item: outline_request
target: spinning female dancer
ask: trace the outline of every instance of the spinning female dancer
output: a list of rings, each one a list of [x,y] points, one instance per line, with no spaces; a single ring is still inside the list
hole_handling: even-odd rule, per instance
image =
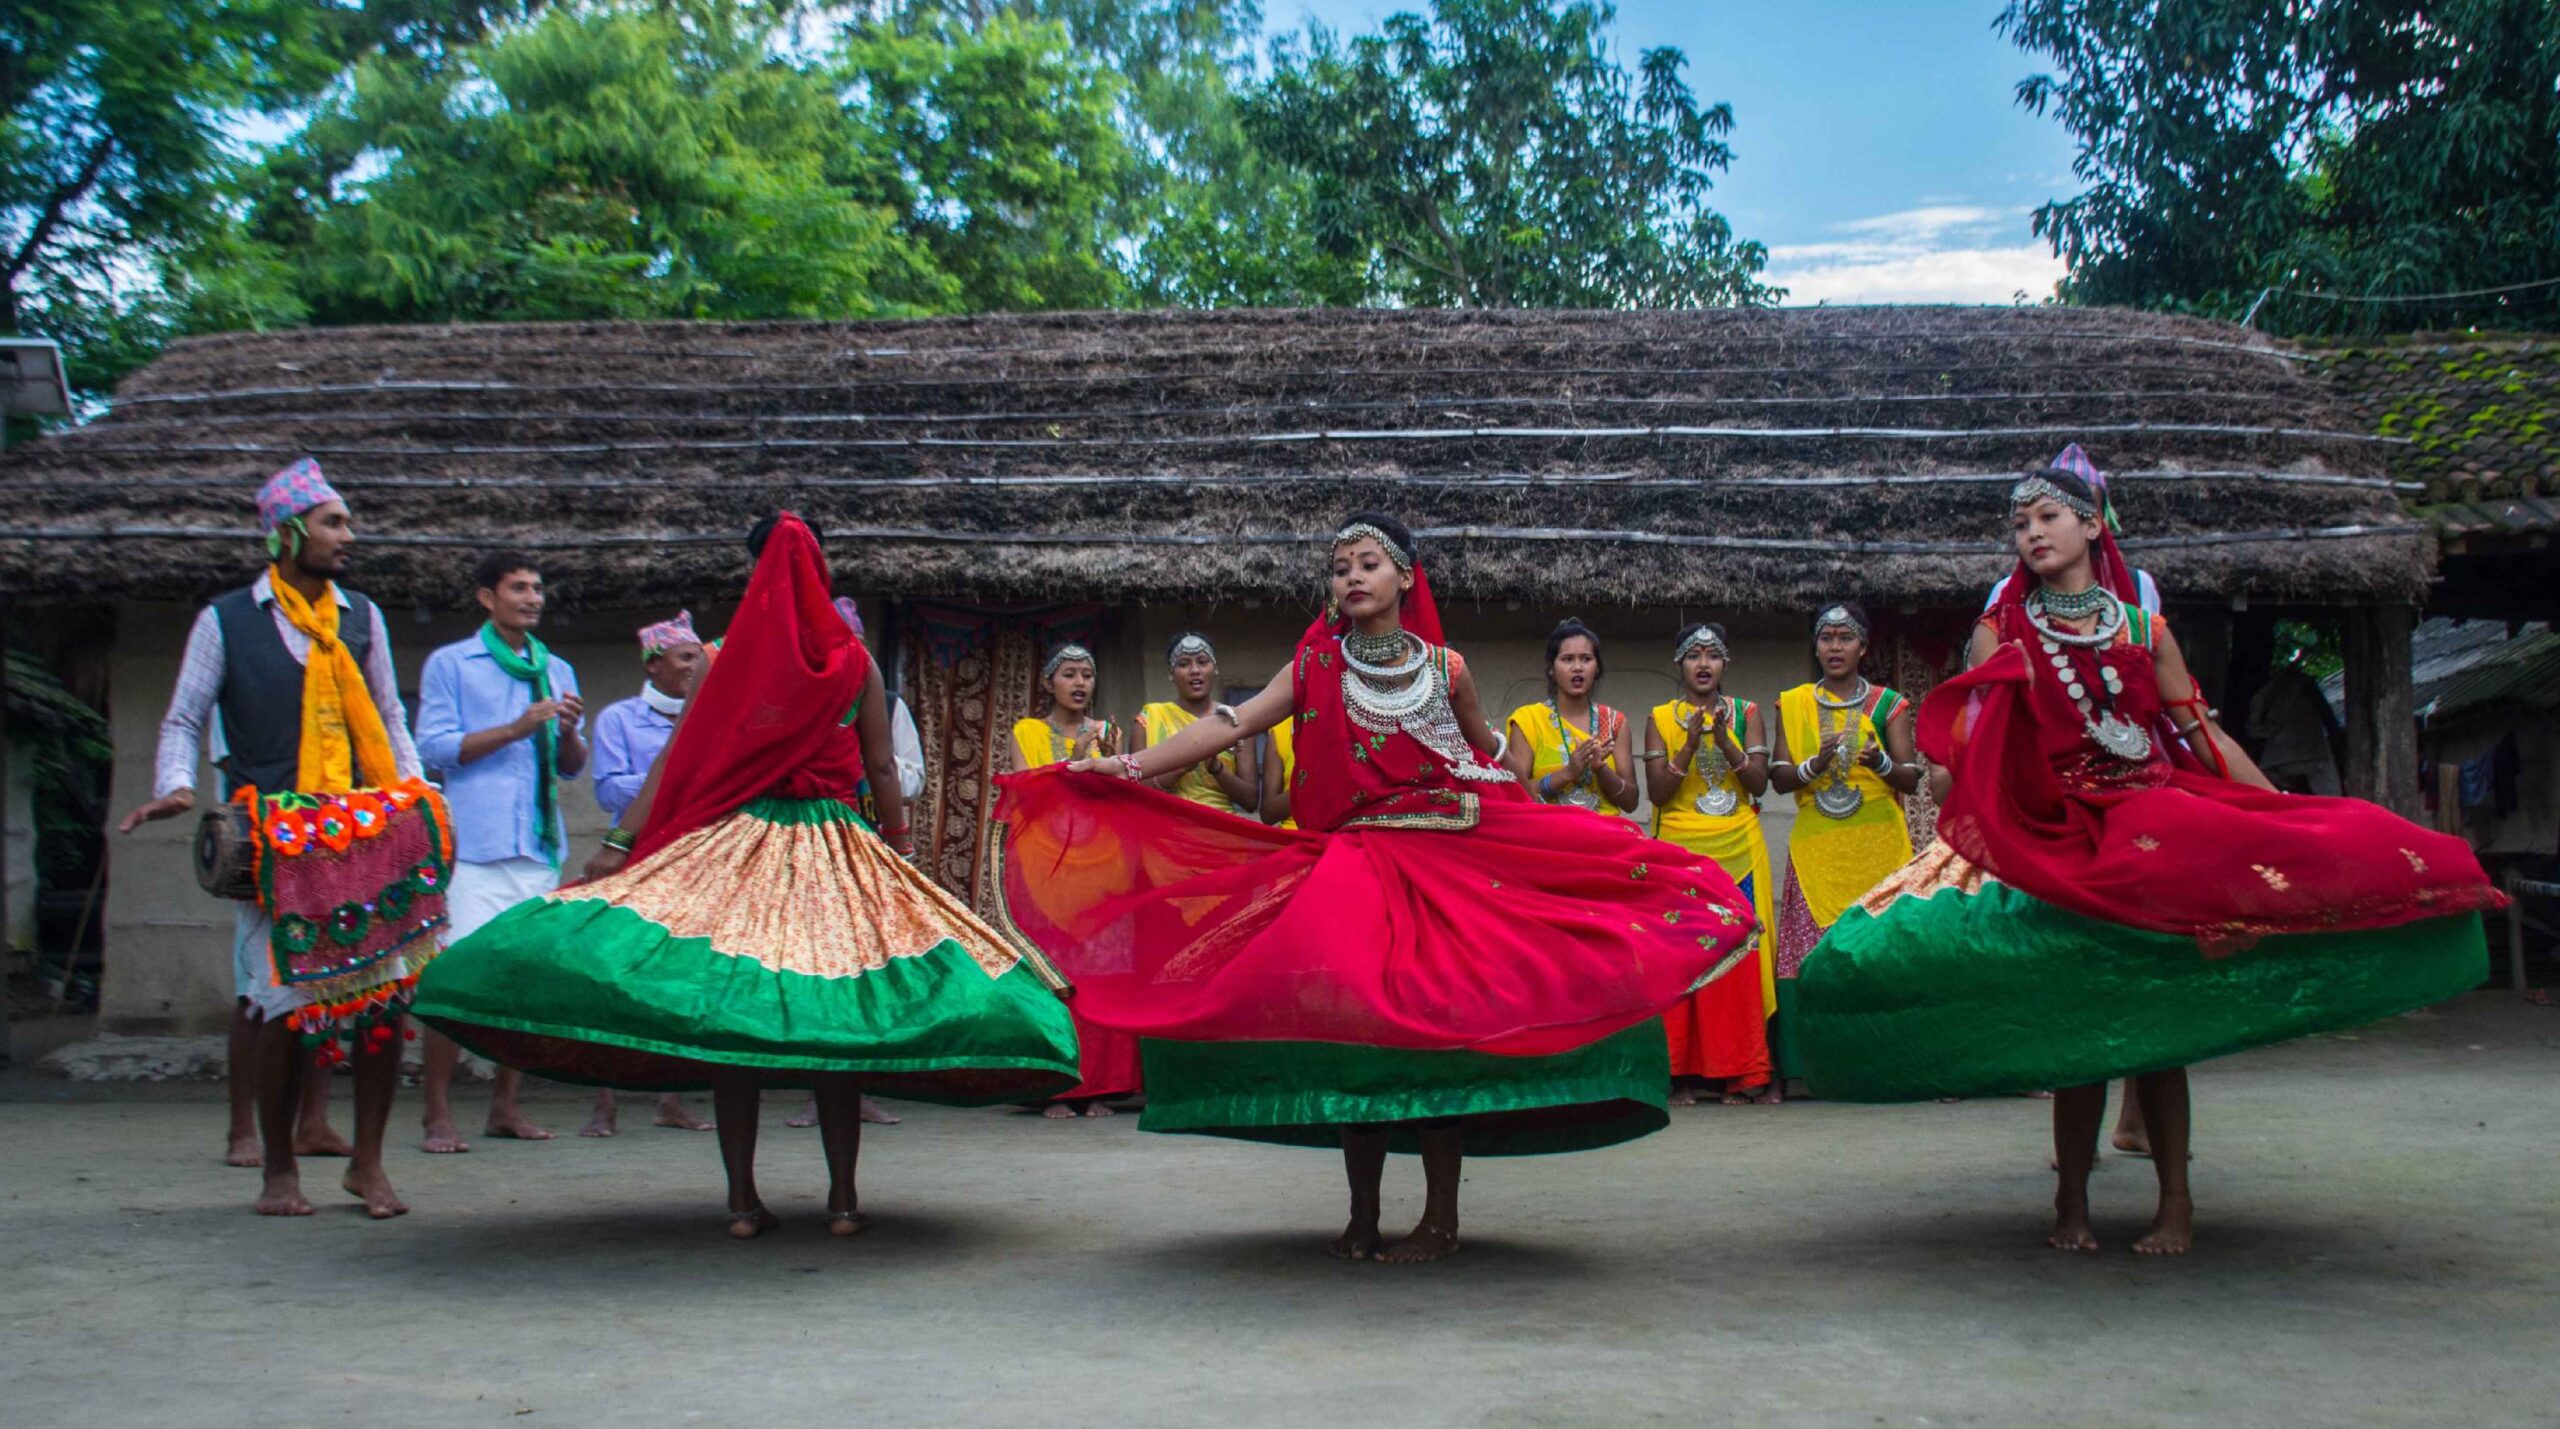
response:
[[[970,911],[901,858],[910,846],[881,673],[830,602],[826,569],[813,533],[787,513],[749,537],[760,559],[717,660],[700,679],[665,750],[582,882],[512,908],[440,957],[415,1014],[499,1063],[556,1079],[653,1090],[711,1087],[729,1185],[730,1234],[751,1239],[777,1224],[758,1193],[753,1165],[762,1087],[807,1087],[816,1094],[829,1173],[828,1228],[839,1236],[862,1230],[855,1185],[861,1089],[917,1100],[983,1105],[1045,1095],[1070,1083],[1076,1059],[1069,1020],[1051,990]],[[886,828],[874,835],[853,806],[866,771]]]
[[[2081,476],[2059,467],[2030,474],[2012,491],[2017,570],[1971,639],[1972,670],[1932,691],[1919,718],[1921,748],[1948,773],[1939,840],[1841,917],[1802,969],[1801,1009],[1807,1072],[1818,1094],[1879,1102],[2052,1087],[2059,1186],[2051,1245],[2074,1252],[2097,1249],[2086,1192],[2109,1079],[2130,1075],[2144,1104],[2160,1193],[2155,1217],[2134,1251],[2178,1255],[2192,1245],[2186,1065],[2236,1050],[2369,1021],[2469,990],[2488,970],[2478,911],[2500,903],[2468,847],[2359,800],[2279,795],[2212,719],[2164,619],[2143,611],[2096,494]]]
[[[1761,707],[1723,692],[1730,656],[1723,626],[1699,623],[1682,630],[1672,653],[1681,683],[1681,695],[1652,709],[1645,731],[1643,760],[1654,811],[1654,836],[1714,859],[1752,902],[1761,928],[1745,971],[1716,981],[1666,1014],[1675,1106],[1695,1104],[1695,1095],[1681,1079],[1720,1081],[1724,1105],[1776,1101],[1766,1023],[1775,1006],[1772,874],[1757,802],[1769,783],[1768,730]]]
[[[1086,1018],[1145,1036],[1150,1099],[1141,1128],[1343,1149],[1351,1196],[1350,1222],[1332,1252],[1351,1259],[1433,1260],[1456,1249],[1461,1155],[1561,1152],[1615,1144],[1666,1125],[1662,1011],[1741,959],[1753,927],[1748,904],[1710,860],[1645,838],[1626,820],[1537,806],[1486,752],[1496,745],[1464,663],[1443,645],[1427,578],[1408,532],[1386,516],[1358,514],[1336,534],[1329,568],[1336,609],[1307,628],[1292,663],[1232,715],[1204,719],[1145,752],[1006,779],[1001,875],[1010,932],[1060,960]],[[1144,781],[1196,763],[1285,720],[1295,723],[1294,831],[1261,826],[1176,799]],[[1409,1238],[1382,1250],[1379,1192],[1389,1151],[1421,1152],[1429,1194],[1421,1221]]]

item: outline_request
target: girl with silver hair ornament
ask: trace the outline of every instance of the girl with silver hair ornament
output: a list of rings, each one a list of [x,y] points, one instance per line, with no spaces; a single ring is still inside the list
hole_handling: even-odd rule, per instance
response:
[[[1187,629],[1176,634],[1166,645],[1166,664],[1176,698],[1147,704],[1135,723],[1135,750],[1160,745],[1202,718],[1219,717],[1226,708],[1218,700],[1219,657],[1206,635]],[[1168,772],[1152,781],[1158,787],[1205,806],[1232,813],[1250,813],[1257,807],[1259,778],[1250,744],[1188,767]]]

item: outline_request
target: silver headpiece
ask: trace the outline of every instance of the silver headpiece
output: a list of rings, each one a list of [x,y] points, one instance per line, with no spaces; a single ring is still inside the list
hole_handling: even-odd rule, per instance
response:
[[[1216,657],[1213,646],[1205,637],[1195,633],[1185,635],[1172,647],[1167,657],[1168,669],[1183,658],[1205,656],[1214,661]]]
[[[1095,663],[1092,653],[1080,644],[1069,643],[1060,646],[1049,656],[1042,668],[1042,681],[1048,680],[1066,663],[1079,660],[1089,663]]]
[[[2085,519],[2097,519],[2101,513],[2098,503],[2073,495],[2043,473],[2028,475],[2014,485],[2010,494],[2013,507],[2024,507],[2049,498]]]
[[[1869,638],[1869,627],[1846,607],[1835,605],[1823,610],[1817,618],[1815,628],[1817,637],[1823,630],[1837,627],[1854,631],[1861,640]]]
[[[1726,643],[1712,628],[1701,626],[1688,634],[1678,645],[1674,652],[1674,662],[1678,663],[1685,660],[1688,655],[1700,649],[1711,649],[1722,658],[1729,660],[1730,654]]]
[[[1353,523],[1336,532],[1333,543],[1337,547],[1364,539],[1374,540],[1382,548],[1399,571],[1408,574],[1412,571],[1412,559],[1396,541],[1381,529],[1368,523]]]

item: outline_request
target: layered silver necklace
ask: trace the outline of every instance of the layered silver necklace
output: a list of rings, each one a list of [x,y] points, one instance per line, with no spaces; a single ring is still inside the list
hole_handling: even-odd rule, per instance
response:
[[[2054,626],[2047,614],[2062,613],[2059,602],[2048,603],[2046,590],[2030,592],[2024,603],[2029,622],[2038,632],[2042,649],[2082,717],[2086,736],[2108,754],[2130,763],[2147,762],[2154,748],[2148,731],[2114,711],[2113,702],[2123,694],[2122,676],[2104,656],[2128,621],[2123,603],[2110,598],[2097,606],[2098,626],[2087,635]],[[2104,690],[2103,705],[2087,687],[2067,649],[2089,649]]]
[[[1739,807],[1739,792],[1728,777],[1732,772],[1732,766],[1723,752],[1720,741],[1712,735],[1710,721],[1700,732],[1700,750],[1693,758],[1693,767],[1705,788],[1691,801],[1696,812],[1713,818],[1732,815]],[[1715,700],[1728,701],[1730,697],[1717,695]]]
[[[1819,811],[1833,819],[1847,819],[1863,807],[1865,792],[1848,780],[1849,771],[1856,766],[1864,748],[1866,731],[1865,704],[1872,691],[1871,683],[1861,675],[1855,690],[1845,698],[1834,700],[1818,682],[1812,689],[1818,707],[1817,730],[1827,722],[1826,713],[1838,712],[1842,722],[1836,727],[1850,734],[1823,781],[1815,790],[1814,802]]]
[[[1429,644],[1402,629],[1389,636],[1368,636],[1356,630],[1345,634],[1341,643],[1343,657],[1342,692],[1347,715],[1354,725],[1376,734],[1406,733],[1447,763],[1458,777],[1481,782],[1502,782],[1512,778],[1507,770],[1479,764],[1459,727],[1449,701],[1443,667],[1432,659]]]

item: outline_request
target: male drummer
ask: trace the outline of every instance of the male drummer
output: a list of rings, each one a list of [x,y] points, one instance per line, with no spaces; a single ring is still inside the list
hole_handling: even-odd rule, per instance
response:
[[[211,738],[225,796],[244,784],[267,790],[297,789],[306,719],[336,720],[336,729],[319,732],[352,743],[344,712],[305,711],[304,684],[314,641],[286,606],[315,622],[334,619],[337,639],[357,664],[402,778],[421,772],[397,686],[387,628],[376,604],[335,582],[348,568],[356,536],[349,509],[313,460],[304,458],[270,478],[256,502],[272,564],[249,585],[217,598],[196,617],[157,744],[153,798],[120,821],[121,833],[193,809],[198,753]],[[370,1044],[359,1038],[355,1066],[356,1137],[350,1148],[324,1124],[325,1084],[285,1015],[309,1000],[306,992],[276,982],[270,973],[270,920],[256,903],[236,903],[233,951],[236,1010],[231,1036],[230,1078],[233,1091],[232,1164],[262,1165],[266,1179],[253,1209],[262,1215],[307,1216],[314,1210],[300,1189],[296,1155],[352,1154],[342,1185],[378,1220],[406,1213],[381,1164],[381,1150],[396,1082],[398,1043]],[[249,1142],[243,1103],[253,1098],[260,1143]],[[299,599],[280,602],[279,586]]]

